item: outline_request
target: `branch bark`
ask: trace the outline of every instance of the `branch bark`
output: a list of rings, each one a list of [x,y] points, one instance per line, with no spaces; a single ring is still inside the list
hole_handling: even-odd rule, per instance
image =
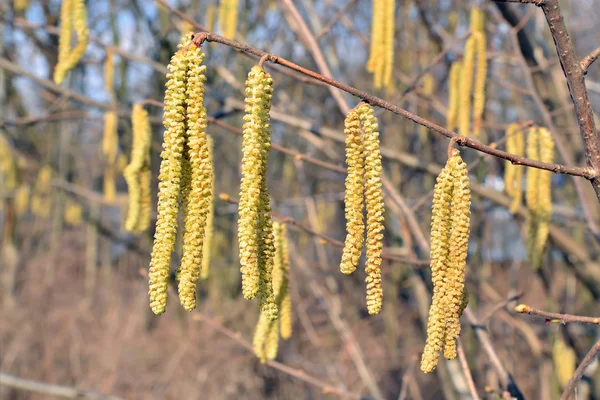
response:
[[[580,380],[584,373],[586,368],[592,363],[597,356],[600,351],[600,340],[594,344],[594,345],[586,355],[581,363],[576,370],[574,375],[569,381],[566,388],[561,396],[560,400],[568,400],[573,392],[578,381]]]

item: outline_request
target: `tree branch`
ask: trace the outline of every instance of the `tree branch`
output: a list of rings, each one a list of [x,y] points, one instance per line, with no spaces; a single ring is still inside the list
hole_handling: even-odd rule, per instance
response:
[[[599,46],[593,50],[586,56],[582,59],[580,63],[580,67],[583,72],[584,76],[586,74],[588,69],[592,63],[596,61],[600,56],[600,46]]]
[[[529,306],[525,304],[520,304],[515,307],[515,311],[519,313],[527,314],[531,315],[538,316],[545,318],[547,322],[558,322],[563,324],[570,323],[577,323],[600,324],[600,318],[581,316],[566,314],[548,312],[541,310],[536,309]]]
[[[283,58],[237,42],[209,32],[200,32],[195,39],[199,45],[206,41],[219,43],[259,57],[268,54],[268,61],[285,67],[353,95],[370,104],[387,110],[411,120],[451,139],[455,138],[457,144],[463,146],[510,161],[516,165],[522,165],[550,171],[557,173],[584,177],[588,179],[596,179],[596,172],[590,168],[575,167],[556,164],[550,164],[517,156],[498,149],[494,147],[485,145],[478,141],[461,136],[402,108],[392,104],[380,98],[300,66]]]

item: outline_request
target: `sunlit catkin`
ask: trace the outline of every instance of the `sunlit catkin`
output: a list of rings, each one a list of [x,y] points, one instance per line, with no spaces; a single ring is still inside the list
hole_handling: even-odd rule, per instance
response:
[[[52,185],[51,187],[52,173],[53,175],[52,169],[49,165],[45,165],[39,170],[35,184],[33,194],[31,200],[31,210],[34,215],[42,218],[46,218],[50,215],[51,209],[51,193]]]
[[[365,230],[363,211],[364,199],[363,191],[364,169],[364,147],[360,129],[360,117],[357,109],[353,109],[348,114],[345,121],[345,140],[346,144],[345,148],[346,154],[347,174],[345,184],[345,197],[346,237],[340,267],[341,272],[345,274],[350,274],[355,270],[358,265],[362,250]]]
[[[118,117],[115,111],[109,111],[105,113],[104,122],[104,132],[102,146],[102,150],[105,157],[106,164],[104,174],[104,196],[107,201],[114,201],[116,197],[116,163],[118,148]]]
[[[448,83],[448,91],[449,97],[446,124],[447,129],[453,131],[457,126],[461,88],[460,88],[462,72],[462,62],[456,60],[452,65],[450,69]]]
[[[114,91],[114,54],[112,50],[108,49],[105,56],[104,65],[104,77],[105,89],[107,92],[112,94]]]
[[[365,160],[364,165],[364,179],[365,206],[367,213],[366,264],[367,308],[370,314],[377,314],[381,311],[383,294],[381,267],[381,255],[382,249],[384,209],[381,177],[382,168],[379,139],[378,124],[372,108],[365,104],[358,109],[364,135],[363,139]]]
[[[215,182],[213,158],[214,142],[211,136],[207,135],[207,145],[208,153],[207,161],[211,170],[211,178],[208,183],[213,197],[209,200],[206,222],[202,261],[201,276],[200,274],[201,279],[208,279],[210,272],[211,258],[213,237],[214,211],[214,186]]]
[[[128,186],[129,200],[129,205],[127,217],[125,223],[125,229],[130,232],[140,232],[145,230],[149,227],[151,210],[150,175],[150,156],[151,130],[148,118],[148,113],[140,103],[134,105],[131,116],[133,137],[130,163],[125,168],[123,174]]]
[[[522,198],[522,183],[524,167],[516,165],[507,160],[505,163],[504,182],[507,194],[512,198],[512,202],[510,208],[511,213],[515,213],[521,204]],[[519,124],[514,123],[509,125],[506,131],[506,151],[517,156],[523,156],[525,151],[524,146],[523,132]]]
[[[186,75],[188,63],[183,50],[183,44],[179,44],[179,49],[171,59],[165,93],[163,122],[165,129],[163,140],[163,150],[161,154],[162,161],[160,166],[156,229],[154,237],[154,243],[151,257],[149,275],[149,284],[150,306],[155,314],[161,314],[165,311],[167,296],[167,287],[170,268],[171,255],[174,249],[176,234],[183,152],[185,140],[186,98],[185,88],[187,79]]]
[[[81,224],[83,217],[83,210],[82,205],[75,201],[76,200],[69,199],[66,203],[64,211],[64,221],[68,224],[73,226],[77,226]]]
[[[473,132],[475,137],[479,137],[481,132],[482,121],[485,105],[486,82],[487,72],[487,50],[486,37],[484,32],[475,32],[476,44],[477,66],[475,74],[475,79],[473,91],[473,117],[474,121]]]
[[[22,12],[26,10],[29,6],[29,0],[14,0],[13,2],[14,10],[17,12]]]
[[[17,189],[15,193],[15,211],[17,216],[23,216],[27,213],[29,209],[30,195],[30,186],[25,184],[21,184]]]
[[[265,344],[269,335],[270,330],[272,325],[275,325],[275,321],[270,321],[261,311],[258,322],[256,326],[253,338],[253,350],[255,354],[263,363],[266,362],[267,358],[265,350]]]
[[[426,373],[434,370],[438,362],[439,355],[443,347],[445,357],[454,359],[456,346],[455,341],[460,332],[459,318],[468,301],[464,286],[466,259],[470,226],[470,189],[466,165],[462,160],[458,151],[453,149],[452,155],[439,175],[435,186],[432,210],[430,259],[433,288],[433,296],[429,314],[427,330],[427,339],[421,362],[421,370]]]
[[[266,239],[270,224],[270,214],[264,215],[270,210],[268,193],[263,193],[266,189],[266,176],[268,156],[270,146],[266,141],[270,139],[269,113],[273,90],[271,77],[259,66],[254,66],[249,73],[246,83],[246,103],[243,129],[242,160],[242,175],[240,189],[240,200],[238,208],[238,234],[239,252],[242,276],[242,291],[245,298],[250,300],[260,294],[262,306],[266,305],[265,300],[272,298],[272,286],[266,281],[270,275],[269,266],[269,256],[271,243]]]
[[[190,189],[187,199],[182,199],[186,204],[187,211],[184,222],[183,250],[180,268],[179,295],[181,303],[186,310],[191,311],[196,307],[196,285],[199,278],[201,269],[207,216],[212,199],[212,165],[210,161],[208,141],[206,132],[207,120],[206,110],[204,106],[204,87],[206,66],[202,65],[204,56],[199,47],[191,45],[184,54],[188,63],[186,100],[187,106],[186,115],[187,127],[187,145],[191,171]]]
[[[395,0],[374,0],[372,8],[372,21],[371,36],[370,55],[367,64],[367,70],[373,74],[375,88],[379,88],[383,86],[390,89],[393,85],[394,38],[395,24]]]
[[[54,81],[58,84],[63,82],[68,72],[79,62],[86,50],[89,38],[89,33],[87,25],[87,10],[84,0],[64,0],[61,9],[61,30],[59,40],[59,52],[58,63],[55,68],[54,77]],[[77,39],[77,45],[71,50],[71,34],[74,29]]]

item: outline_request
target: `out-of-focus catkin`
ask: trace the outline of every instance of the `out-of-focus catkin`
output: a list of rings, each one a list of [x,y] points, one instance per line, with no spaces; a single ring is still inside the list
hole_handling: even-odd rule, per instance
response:
[[[207,161],[211,170],[211,178],[208,183],[213,198],[211,198],[208,204],[208,211],[206,221],[205,235],[204,239],[202,263],[201,273],[200,276],[202,280],[208,279],[210,273],[211,257],[212,244],[213,240],[214,208],[214,188],[215,180],[214,176],[213,155],[214,142],[211,136],[207,135],[207,146],[208,152]]]
[[[551,183],[552,175],[551,171],[537,169],[529,167],[527,171],[526,202],[528,210],[527,225],[527,235],[526,242],[528,261],[533,268],[537,269],[541,267],[543,253],[549,231],[549,223],[551,218],[552,210]],[[550,163],[554,163],[554,142],[549,130],[545,128],[532,127],[528,132],[527,145],[527,157],[531,159]]]
[[[66,203],[64,211],[64,219],[65,223],[74,226],[78,226],[81,224],[83,217],[83,209],[81,205],[73,199],[69,199]]]
[[[14,10],[17,12],[22,12],[26,10],[29,6],[29,0],[14,0],[13,3]]]
[[[467,168],[456,149],[439,175],[435,186],[432,210],[430,259],[433,288],[433,296],[429,314],[426,343],[421,362],[421,370],[427,373],[433,371],[437,365],[440,351],[444,348],[444,356],[451,359],[456,356],[456,340],[460,332],[459,318],[468,300],[464,286],[466,260],[470,227],[470,189]]]
[[[63,82],[68,72],[79,62],[86,50],[89,38],[89,33],[87,25],[87,10],[84,0],[63,0],[61,7],[61,29],[59,39],[59,53],[58,62],[55,68],[54,75],[54,79],[55,83],[59,84]],[[72,49],[71,46],[71,36],[74,29],[77,40],[76,46]]]
[[[349,274],[356,270],[359,262],[363,246],[365,225],[363,213],[364,201],[363,191],[364,169],[364,147],[360,129],[360,117],[357,109],[353,109],[348,114],[345,121],[345,140],[346,144],[345,149],[346,154],[347,174],[345,184],[345,197],[346,237],[340,267],[341,272],[345,274]]]
[[[475,79],[473,93],[473,113],[474,123],[473,130],[474,136],[478,138],[480,136],[483,116],[485,105],[486,83],[487,71],[487,50],[486,37],[483,30],[474,33],[476,40],[477,67],[475,73]]]
[[[23,216],[27,213],[29,209],[30,197],[30,186],[25,184],[21,184],[17,189],[15,193],[15,211],[17,216]]]
[[[34,192],[31,199],[31,210],[34,215],[42,218],[46,218],[50,215],[51,209],[51,192],[52,188],[51,183],[53,173],[52,169],[49,165],[45,165],[39,170],[34,187]]]
[[[452,65],[450,69],[448,83],[448,91],[449,97],[448,104],[448,108],[446,120],[446,125],[447,129],[453,131],[457,127],[457,123],[459,112],[459,103],[461,90],[460,86],[462,77],[462,62],[456,60]]]
[[[129,205],[127,217],[125,223],[125,229],[130,232],[141,232],[147,229],[150,223],[151,212],[150,165],[151,128],[148,118],[148,114],[141,104],[138,103],[134,105],[131,116],[133,135],[133,139],[130,162],[124,170],[123,174],[128,186],[129,200]]]
[[[108,93],[113,94],[114,92],[114,53],[112,50],[108,49],[105,56],[104,65],[104,77],[105,89]]]
[[[221,0],[219,7],[219,21],[220,29],[223,35],[224,36],[231,39],[234,39],[236,34],[238,19],[239,0]]]
[[[522,200],[522,183],[524,167],[516,165],[507,160],[505,163],[504,182],[507,194],[513,199],[510,207],[511,214],[517,212]],[[523,156],[525,151],[524,144],[523,131],[519,124],[515,123],[509,125],[506,131],[506,152],[519,156]]]
[[[181,180],[183,153],[185,140],[186,120],[186,89],[188,63],[182,43],[169,64],[164,102],[164,108],[163,123],[165,127],[163,142],[162,160],[159,173],[159,183],[156,227],[149,271],[149,284],[150,306],[155,314],[161,314],[165,311],[167,296],[167,288],[171,257],[175,244]]]
[[[277,318],[277,310],[274,299],[270,277],[272,266],[273,245],[269,198],[267,190],[266,177],[271,131],[269,114],[273,90],[271,77],[259,66],[254,66],[249,73],[246,83],[246,103],[243,129],[242,160],[242,176],[240,188],[240,200],[238,208],[238,234],[239,252],[242,276],[242,291],[245,299],[252,299],[258,295],[261,301],[261,309],[267,312],[267,316],[271,319]]]
[[[104,132],[102,146],[102,150],[105,157],[104,186],[104,196],[107,201],[114,201],[116,197],[116,164],[118,149],[118,117],[116,111],[109,111],[105,113],[104,122]]]
[[[204,87],[206,66],[202,65],[204,55],[197,46],[191,45],[184,54],[188,63],[186,89],[186,98],[187,146],[191,172],[190,189],[187,199],[182,199],[186,204],[187,211],[184,222],[183,250],[180,268],[179,295],[181,303],[186,310],[191,311],[196,307],[196,285],[199,278],[202,262],[204,239],[207,216],[212,198],[212,166],[210,161],[207,136],[206,132],[207,120],[206,110],[204,106]]]
[[[395,24],[395,0],[374,0],[372,8],[372,23],[371,36],[370,55],[367,64],[367,71],[373,73],[374,83],[375,88],[380,88],[383,86],[389,89],[393,87],[394,40]]]
[[[473,33],[465,42],[463,66],[460,82],[460,87],[458,109],[458,123],[459,133],[461,136],[468,137],[470,132],[471,104],[471,95],[473,84],[473,77],[475,62],[477,39],[477,33]]]

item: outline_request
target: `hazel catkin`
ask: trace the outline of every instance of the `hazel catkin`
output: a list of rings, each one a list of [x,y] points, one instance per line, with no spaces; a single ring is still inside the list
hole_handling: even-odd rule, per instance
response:
[[[459,319],[468,301],[464,286],[466,261],[470,226],[470,188],[467,168],[458,151],[453,149],[452,154],[436,181],[432,210],[430,257],[433,288],[433,296],[430,308],[427,329],[427,339],[421,362],[421,370],[427,373],[433,371],[437,365],[440,352],[444,349],[444,357],[451,359],[456,356],[456,340],[461,332]]]
[[[180,44],[179,49],[171,59],[165,93],[163,122],[165,129],[163,140],[163,150],[161,154],[162,161],[160,166],[156,229],[154,237],[154,243],[151,257],[149,275],[149,284],[150,306],[155,314],[161,314],[165,311],[167,296],[167,286],[170,267],[171,255],[174,249],[176,232],[182,170],[183,151],[185,142],[186,116],[186,87],[188,62],[183,50],[184,45]]]
[[[204,280],[208,278],[210,273],[211,255],[213,236],[214,210],[214,201],[212,197],[208,203],[208,207],[204,239],[201,273],[200,277]],[[207,161],[211,170],[211,178],[208,183],[211,192],[214,198],[214,178],[213,155],[214,142],[211,136],[207,135]]]
[[[61,7],[61,27],[59,39],[59,51],[58,62],[55,67],[54,76],[55,83],[59,84],[63,82],[68,72],[79,62],[86,50],[89,38],[89,33],[87,25],[87,10],[84,0],[63,0]],[[71,38],[73,30],[76,33],[77,43],[75,47],[71,50]]]
[[[459,112],[459,102],[461,90],[460,86],[462,77],[462,62],[458,61],[455,61],[450,68],[448,84],[448,91],[449,95],[448,108],[446,120],[446,125],[447,129],[452,131],[456,128]]]
[[[104,132],[102,146],[102,150],[105,157],[104,186],[104,198],[109,201],[114,201],[116,197],[116,164],[118,149],[118,117],[116,111],[106,111],[104,119]]]
[[[507,194],[512,198],[512,202],[510,208],[511,213],[515,213],[521,204],[522,196],[522,179],[524,170],[522,166],[518,166],[507,160],[505,164],[504,182]],[[506,131],[506,152],[519,156],[524,156],[524,140],[522,134],[522,130],[519,124],[514,123],[509,125]]]
[[[367,71],[373,73],[374,85],[377,89],[383,86],[389,89],[393,84],[394,41],[395,23],[395,0],[374,0],[372,8],[372,19],[371,36],[370,55],[367,64]]]

